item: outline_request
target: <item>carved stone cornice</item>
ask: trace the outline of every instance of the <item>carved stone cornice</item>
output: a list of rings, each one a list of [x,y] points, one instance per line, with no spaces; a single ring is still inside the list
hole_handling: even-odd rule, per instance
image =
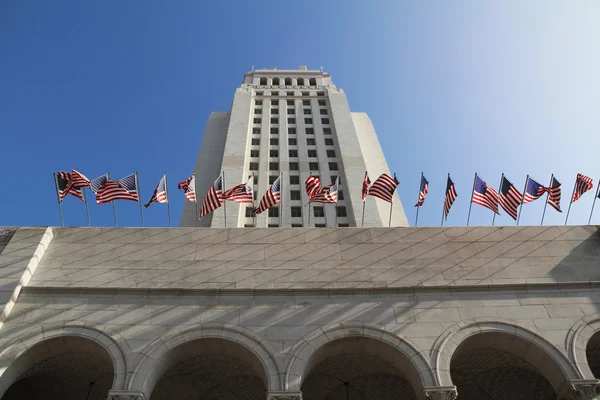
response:
[[[108,400],[146,400],[146,399],[143,393],[138,391],[128,391],[110,390],[108,396]]]
[[[458,396],[456,386],[434,386],[430,387],[425,387],[424,390],[425,398],[433,400],[455,400]]]
[[[269,392],[267,395],[267,400],[302,400],[302,393],[300,392]]]
[[[594,380],[573,380],[569,381],[569,385],[567,391],[564,396],[561,396],[561,399],[566,400],[596,400],[600,399],[600,380]]]

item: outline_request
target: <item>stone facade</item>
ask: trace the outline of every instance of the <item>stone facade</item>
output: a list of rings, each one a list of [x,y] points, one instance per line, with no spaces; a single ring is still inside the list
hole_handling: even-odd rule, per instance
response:
[[[421,399],[590,399],[598,398],[600,367],[600,232],[596,227],[540,227],[215,229],[201,228],[1,228],[0,271],[2,275],[3,311],[0,332],[0,398],[8,400],[54,398],[130,400],[195,399]]]
[[[257,70],[245,74],[243,84],[236,89],[230,111],[211,114],[206,126],[195,168],[196,174],[197,199],[201,202],[216,178],[223,172],[226,189],[253,178],[258,182],[254,187],[256,194],[254,208],[270,186],[272,179],[278,175],[282,177],[281,216],[268,216],[267,211],[255,217],[246,216],[246,208],[251,206],[229,202],[223,207],[197,221],[196,203],[186,202],[180,222],[181,227],[240,227],[345,226],[356,227],[409,226],[399,196],[395,194],[393,208],[385,201],[370,196],[366,202],[363,222],[361,191],[365,171],[368,170],[373,181],[381,174],[390,172],[371,121],[366,113],[351,113],[345,93],[332,83],[330,73],[302,69],[296,70]],[[343,196],[339,201],[340,210],[337,217],[335,205],[323,207],[324,216],[315,216],[313,210],[303,206],[309,202],[304,189],[305,179],[311,174],[320,177],[323,185],[331,184],[331,179],[339,174]],[[292,215],[292,207],[299,207],[295,211]],[[309,221],[308,212],[313,212]]]

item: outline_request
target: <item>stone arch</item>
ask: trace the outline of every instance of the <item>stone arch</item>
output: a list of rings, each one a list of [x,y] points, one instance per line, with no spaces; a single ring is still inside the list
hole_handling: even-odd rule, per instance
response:
[[[459,346],[470,338],[483,334],[493,336],[499,339],[503,337],[518,340],[524,351],[517,355],[537,369],[540,374],[547,379],[557,394],[562,392],[569,385],[569,381],[580,377],[569,361],[567,357],[541,336],[528,330],[524,327],[513,321],[489,320],[485,319],[473,319],[458,323],[442,334],[435,343],[433,352],[434,368],[439,384],[443,386],[453,385],[450,372],[452,357]],[[490,340],[489,342],[506,352],[513,353],[511,349],[505,348],[505,340]]]
[[[215,339],[229,342],[248,355],[244,361],[248,362],[259,375],[264,382],[267,391],[278,391],[280,387],[280,372],[274,357],[275,351],[260,335],[246,328],[227,324],[212,324],[188,329],[183,328],[174,330],[149,344],[142,352],[142,358],[134,369],[126,385],[127,389],[143,392],[149,399],[155,386],[165,372],[178,361],[171,359],[172,351],[184,345],[204,339]],[[248,359],[251,355],[252,359]]]
[[[38,327],[29,331],[15,339],[10,341],[0,349],[0,399],[11,385],[24,373],[38,363],[67,350],[96,351],[104,352],[106,356],[112,361],[113,373],[112,390],[121,390],[125,385],[127,369],[123,348],[127,346],[126,342],[117,332],[99,329],[92,326],[86,326],[86,322],[72,322],[64,324],[55,325],[48,327]]]
[[[308,375],[306,370],[311,367],[310,363],[315,364],[313,356],[325,346],[339,340],[349,338],[364,338],[373,340],[382,344],[385,348],[395,350],[400,362],[404,362],[405,366],[399,370],[404,373],[418,396],[422,393],[424,386],[435,386],[435,376],[426,358],[409,342],[375,324],[351,323],[339,323],[318,329],[305,336],[294,346],[286,359],[287,363],[284,380],[284,390],[292,392],[299,392],[304,378]]]
[[[588,358],[588,346],[593,337],[596,339],[600,333],[600,313],[587,316],[576,322],[570,330],[567,338],[569,357],[574,367],[582,378],[589,379],[597,379],[590,365],[590,361]]]

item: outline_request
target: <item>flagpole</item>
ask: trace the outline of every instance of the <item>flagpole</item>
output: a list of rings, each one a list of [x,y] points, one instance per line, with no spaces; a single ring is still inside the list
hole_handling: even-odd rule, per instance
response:
[[[142,227],[144,227],[143,207],[142,208],[141,194],[139,182],[138,172],[135,173],[136,179],[136,183],[138,194],[138,201],[140,209],[141,221]]]
[[[588,221],[588,225],[590,225],[591,224],[591,220],[593,213],[596,200],[598,197],[599,192],[600,188],[600,184],[599,186],[598,184],[597,189],[592,206],[591,213],[590,211],[590,216]]]
[[[308,222],[307,227],[310,227],[311,211],[311,203],[309,198],[308,209]]]
[[[118,227],[117,217],[116,210],[115,202],[113,201],[111,201],[113,207],[113,211],[115,223],[115,227]],[[107,176],[110,181],[110,173],[107,173]]]
[[[84,186],[82,189],[85,204],[86,208],[86,212],[88,221],[88,227],[92,226],[91,225],[91,222],[90,217],[88,204],[87,200],[87,196],[86,191]]]
[[[337,187],[338,195],[336,198],[336,202],[335,211],[336,214],[335,219],[335,223],[334,228],[337,228],[338,226],[338,211],[339,193],[341,185],[342,184],[338,183]],[[336,183],[339,182],[339,175],[338,173],[338,177],[336,179]]]
[[[546,208],[548,203],[549,197],[549,190],[547,190],[547,196],[545,204],[543,211],[541,222],[540,226],[541,225],[543,225],[544,218],[545,216]],[[553,174],[551,174],[550,184],[548,185],[548,189],[550,188],[553,180]]]
[[[283,172],[280,172],[280,207],[279,214],[280,220],[279,227],[283,227]]]
[[[362,212],[361,227],[364,227],[364,216],[366,201],[366,197],[365,195],[365,200],[363,200]]]
[[[226,229],[226,201],[223,201],[224,215],[224,226]],[[222,191],[224,190],[226,186],[225,185],[225,177],[224,170],[222,170]]]
[[[165,189],[167,200],[168,213],[169,221],[169,227],[172,227],[171,218],[170,204],[169,200],[168,191],[168,185],[167,172],[165,172]]]
[[[394,199],[392,194],[392,201],[390,203],[390,211],[389,218],[388,227],[391,227],[392,212],[393,208],[393,201]]]
[[[418,218],[420,206],[417,206],[415,223],[415,227],[417,227],[418,222]],[[419,185],[419,195],[417,203],[419,202],[420,196],[420,186],[423,179],[423,173],[422,171],[421,178]]]
[[[254,180],[254,172],[252,172],[252,183],[253,187],[252,202],[253,210],[257,209],[256,208],[255,203],[255,198],[254,193],[255,195]],[[253,220],[253,224],[256,229],[256,213],[252,212]]]
[[[567,225],[567,223],[571,207],[577,184],[577,180],[576,179],[574,186],[572,195],[570,199],[570,202],[564,225]]]
[[[529,178],[529,174],[528,173],[526,180],[520,205],[520,207],[518,215],[516,224],[517,226],[519,225],[520,217],[522,212],[522,208],[524,204],[524,199],[528,183]]]
[[[472,205],[472,203],[474,192],[477,176],[477,172],[475,172],[473,187],[472,191],[472,195],[469,208],[467,221],[466,226],[469,226],[470,216]]]
[[[445,205],[446,198],[444,198],[444,200],[442,212],[441,226],[443,226],[444,221],[444,217]],[[450,178],[450,174],[448,172],[448,179]]]
[[[56,192],[60,215],[62,227],[64,227],[64,221],[62,209],[62,204],[60,200],[60,198],[58,186],[57,174],[55,173],[53,173],[53,174],[55,185]]]
[[[195,176],[195,172],[193,173],[194,177],[194,189],[195,205],[196,215],[197,227],[199,227],[199,223],[200,221],[199,217],[198,204],[197,192],[197,188]]]
[[[502,175],[498,191],[498,196],[500,195],[503,182],[504,178],[504,173],[502,173]],[[498,213],[494,212],[493,220],[492,221],[492,225],[490,226],[494,226],[496,214]],[[497,206],[498,207],[499,207],[498,203]]]

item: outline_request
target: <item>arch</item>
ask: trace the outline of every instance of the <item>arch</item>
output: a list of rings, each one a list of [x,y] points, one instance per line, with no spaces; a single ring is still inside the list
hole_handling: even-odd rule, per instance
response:
[[[313,358],[321,348],[340,339],[361,337],[375,340],[386,346],[387,349],[392,348],[397,351],[404,361],[408,361],[408,365],[415,372],[406,378],[412,378],[413,389],[415,385],[414,380],[418,380],[420,388],[414,388],[417,395],[422,392],[424,386],[435,386],[435,376],[426,358],[409,342],[375,324],[351,323],[339,323],[318,329],[303,337],[292,349],[288,357],[284,380],[284,390],[294,392],[300,391],[302,382],[307,375],[306,370],[319,361]]]
[[[279,86],[280,84],[280,78],[276,77],[272,79],[272,84],[275,86]]]
[[[590,367],[587,355],[587,348],[590,341],[594,335],[600,332],[600,313],[588,316],[587,316],[576,322],[570,330],[567,339],[569,358],[575,368],[582,378],[587,379],[596,379]]]
[[[260,83],[258,84],[263,85],[267,85],[267,79],[266,77],[262,77],[261,79],[260,77]]]
[[[316,86],[316,78],[310,78],[309,81],[309,85],[312,86]]]
[[[59,351],[60,347],[69,344],[60,342],[59,338],[70,338],[74,339],[71,343],[79,349],[89,349],[89,342],[101,348],[112,361],[113,367],[113,374],[112,390],[119,390],[124,388],[127,370],[126,361],[122,347],[127,347],[126,342],[119,333],[107,329],[103,330],[85,325],[85,322],[73,322],[65,324],[55,325],[48,327],[37,327],[10,341],[0,349],[0,399],[15,380],[32,366]],[[39,346],[43,343],[51,343],[51,345]],[[32,353],[27,351],[33,349]]]
[[[306,83],[305,82],[304,78],[297,78],[297,84],[298,86],[302,86]]]
[[[227,324],[211,324],[187,329],[182,328],[174,330],[168,333],[163,337],[155,340],[142,351],[142,358],[134,369],[126,385],[127,390],[133,390],[143,392],[149,398],[155,385],[165,372],[172,365],[165,361],[165,356],[169,358],[169,352],[195,341],[205,339],[221,339],[230,343],[253,357],[250,363],[264,381],[267,391],[280,391],[280,373],[274,357],[275,351],[260,335],[246,328]]]
[[[487,320],[472,319],[458,323],[449,329],[440,336],[434,345],[434,368],[438,383],[443,386],[453,385],[450,373],[450,368],[453,354],[460,344],[471,337],[482,334],[498,334],[499,339],[503,336],[520,340],[525,346],[522,354],[517,354],[538,370],[540,374],[546,378],[553,387],[556,393],[560,393],[572,378],[577,380],[580,376],[570,363],[567,357],[541,336],[532,332],[513,321]],[[510,349],[503,347],[506,341],[500,340],[492,340],[491,342],[499,349],[512,353]]]
[[[285,85],[288,86],[292,86],[292,78],[288,77],[286,78],[285,79]]]

